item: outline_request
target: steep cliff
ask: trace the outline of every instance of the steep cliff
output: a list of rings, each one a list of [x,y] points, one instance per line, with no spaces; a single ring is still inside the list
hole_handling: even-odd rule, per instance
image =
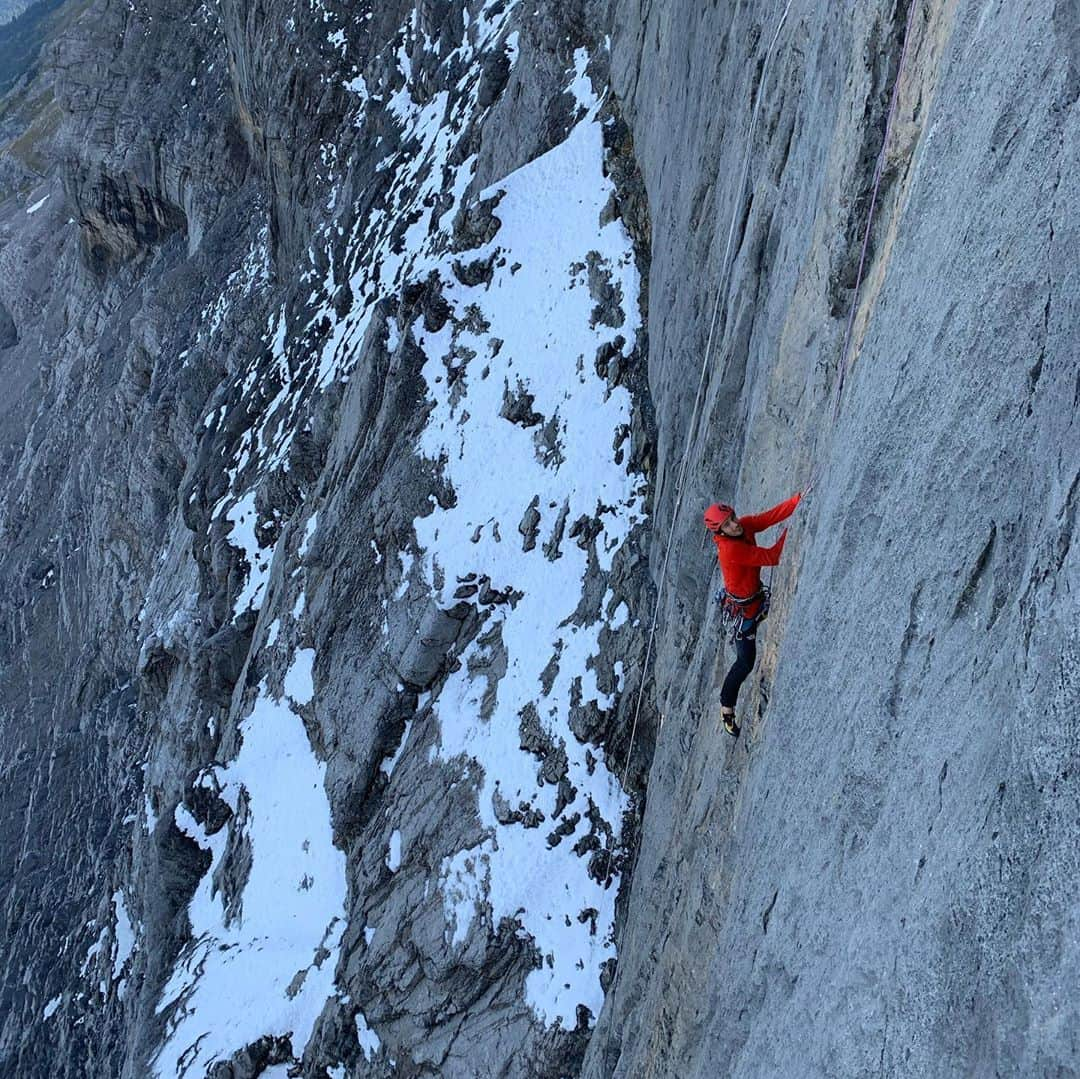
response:
[[[1080,465],[1075,337],[1080,22],[1067,2],[681,5],[398,0],[391,4],[93,2],[61,6],[41,72],[0,111],[5,163],[0,175],[0,654],[2,954],[0,1064],[11,1075],[836,1075],[1071,1074],[1077,1070],[1078,637],[1075,520]],[[700,510],[720,497],[757,509],[809,484],[779,569],[738,743],[718,729],[715,688],[726,664]],[[898,89],[879,192],[871,199],[893,83]],[[838,393],[845,322],[854,310],[849,369]]]
[[[312,1073],[469,1074],[478,1055],[494,1069],[549,1076],[577,1070],[614,960],[614,901],[633,818],[604,746],[625,744],[625,690],[641,667],[642,538],[652,443],[644,364],[645,213],[624,124],[608,91],[606,46],[559,13],[522,20],[512,4],[310,12],[275,3],[185,13],[167,7],[92,6],[57,48],[52,73],[65,117],[38,186],[9,200],[2,275],[9,324],[4,503],[6,818],[19,823],[6,833],[5,1065],[23,1074],[252,1074],[293,1063]]]
[[[737,184],[759,67],[784,5],[681,14],[649,5],[621,5],[613,44],[615,87],[629,118],[651,209],[650,376],[659,429],[657,528],[673,513],[672,476],[682,451],[713,290],[722,284],[719,344],[710,362],[661,615],[656,694],[666,720],[657,747],[616,984],[590,1049],[585,1075],[1057,1075],[1077,1072],[1078,742],[1077,496],[1080,473],[1076,323],[1080,25],[1074,4],[916,3],[862,288],[852,295],[870,186],[905,28],[907,5],[792,5],[765,85],[745,192]],[[717,730],[712,690],[720,662],[712,560],[695,539],[701,507],[722,495],[748,510],[769,505],[816,478],[814,491],[795,516],[761,644],[761,674],[744,706],[744,738],[734,746]],[[854,360],[835,421],[833,401],[846,314],[855,303]],[[737,213],[736,252],[728,279],[720,267],[730,215]]]

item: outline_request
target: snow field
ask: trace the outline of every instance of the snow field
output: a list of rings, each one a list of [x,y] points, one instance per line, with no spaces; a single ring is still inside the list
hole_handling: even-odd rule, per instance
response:
[[[154,1063],[157,1076],[203,1075],[210,1065],[266,1034],[290,1035],[295,1055],[302,1054],[319,1013],[334,990],[333,980],[345,918],[345,857],[332,843],[330,813],[324,787],[325,766],[314,756],[301,720],[287,705],[269,696],[263,685],[251,714],[241,724],[243,743],[236,760],[203,774],[201,784],[215,790],[234,812],[229,825],[210,836],[181,804],[176,813],[176,824],[211,854],[212,862],[188,907],[193,939],[180,958],[158,1006],[159,1013],[174,1005],[163,1045]],[[231,834],[250,845],[251,865],[246,880],[231,898],[223,892],[221,875]],[[309,699],[312,655],[298,654],[286,680],[296,694]]]
[[[460,580],[472,574],[489,578],[493,588],[513,591],[515,602],[491,611],[487,628],[497,627],[509,666],[497,685],[495,713],[487,720],[481,714],[488,679],[470,674],[470,661],[488,659],[478,641],[469,646],[435,702],[442,759],[469,758],[482,765],[477,808],[488,838],[444,861],[442,877],[450,944],[461,945],[483,901],[490,903],[492,920],[515,917],[539,950],[543,965],[526,979],[527,1000],[543,1021],[573,1027],[579,1003],[597,1015],[602,1003],[599,968],[615,952],[610,938],[616,888],[605,889],[587,874],[589,852],[578,856],[572,848],[590,829],[590,809],[617,835],[626,801],[600,750],[581,744],[568,726],[573,695],[610,709],[615,699],[599,692],[592,666],[603,621],[581,627],[570,621],[582,596],[590,555],[564,534],[554,561],[544,551],[561,517],[566,530],[580,517],[599,519],[594,571],[609,571],[615,553],[644,514],[644,483],[615,461],[614,436],[631,421],[631,396],[620,387],[610,391],[593,367],[596,350],[622,336],[624,355],[635,346],[639,284],[630,240],[621,222],[599,223],[612,189],[603,172],[603,145],[582,55],[577,56],[573,92],[587,113],[563,143],[482,193],[501,196],[494,212],[502,224],[494,240],[469,258],[496,257],[492,283],[466,288],[446,272],[444,293],[456,317],[439,332],[417,335],[429,359],[423,371],[434,406],[418,449],[440,465],[456,494],[456,504],[414,521],[427,582],[447,607]],[[557,788],[538,779],[538,761],[520,747],[519,716],[531,704],[547,733],[565,752],[575,799],[556,815]],[[587,288],[586,265],[590,256],[621,293],[625,321],[617,328],[594,323],[595,302]],[[493,808],[496,794],[516,808],[523,803],[545,815],[540,828],[500,823]],[[528,394],[536,420],[526,427],[504,418],[506,397]],[[531,504],[541,513],[536,543],[526,551],[518,527]],[[573,831],[552,848],[546,841],[555,824],[578,817]],[[542,673],[557,656],[557,673],[545,692]],[[460,329],[470,312],[483,328],[480,332]],[[613,629],[626,623],[623,607],[610,622]]]

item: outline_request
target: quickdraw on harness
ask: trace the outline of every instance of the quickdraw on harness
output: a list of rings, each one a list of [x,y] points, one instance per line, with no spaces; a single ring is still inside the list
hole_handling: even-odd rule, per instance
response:
[[[748,598],[737,597],[723,589],[718,590],[715,597],[717,602],[721,605],[721,618],[724,629],[733,644],[743,639],[749,634],[755,632],[757,625],[765,619],[769,611],[771,596],[771,591],[767,586],[763,586]],[[754,616],[747,615],[747,610],[759,601],[761,606]],[[743,622],[752,618],[752,626],[743,629]]]

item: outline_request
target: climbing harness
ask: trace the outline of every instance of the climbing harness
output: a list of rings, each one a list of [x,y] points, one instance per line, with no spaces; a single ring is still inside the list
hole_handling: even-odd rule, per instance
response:
[[[732,644],[745,639],[756,633],[757,626],[764,621],[768,614],[771,600],[771,589],[763,584],[755,593],[744,599],[733,595],[725,589],[718,590],[715,595],[716,602],[720,605],[722,625]],[[760,602],[760,607],[754,615],[747,614],[748,610]],[[744,627],[745,621],[752,621],[751,627]]]

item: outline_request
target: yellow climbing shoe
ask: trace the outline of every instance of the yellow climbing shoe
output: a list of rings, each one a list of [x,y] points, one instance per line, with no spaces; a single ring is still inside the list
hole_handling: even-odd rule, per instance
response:
[[[734,738],[738,738],[740,731],[740,727],[736,719],[734,710],[722,709],[721,715],[723,726],[726,732]]]

